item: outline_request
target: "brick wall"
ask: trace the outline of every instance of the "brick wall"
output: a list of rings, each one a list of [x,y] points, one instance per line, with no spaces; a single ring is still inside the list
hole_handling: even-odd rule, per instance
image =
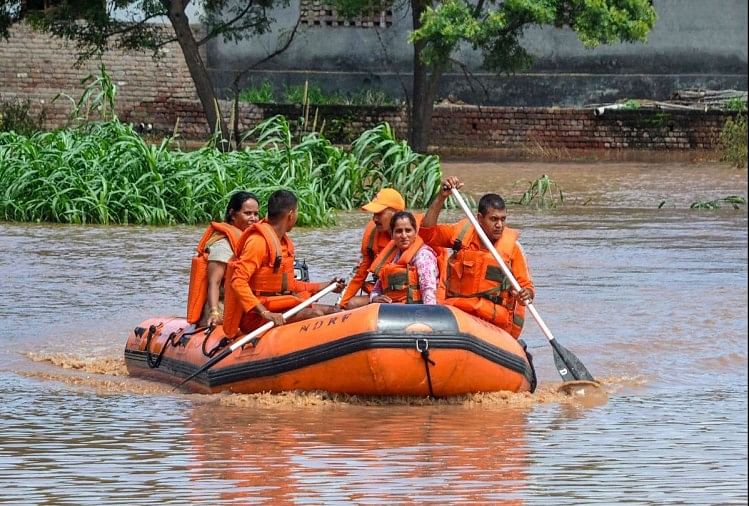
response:
[[[526,149],[535,147],[580,150],[651,150],[680,151],[692,149],[713,150],[724,122],[733,113],[690,111],[608,110],[596,117],[591,109],[569,108],[527,108],[442,105],[434,109],[432,144],[442,149]],[[122,121],[152,123],[155,133],[172,133],[178,121],[177,132],[184,139],[205,139],[210,131],[179,48],[176,43],[165,47],[161,60],[155,61],[146,53],[111,52],[102,59],[118,89],[118,114]],[[32,100],[32,110],[47,109],[47,129],[63,125],[73,105],[65,98],[51,104],[51,99],[61,91],[77,100],[85,88],[80,82],[86,75],[98,73],[98,62],[86,62],[82,68],[74,68],[75,53],[67,44],[16,25],[8,41],[0,40],[0,102],[28,98]],[[311,125],[317,110],[317,131],[325,121],[325,133],[333,142],[348,143],[363,131],[385,121],[391,123],[400,139],[407,135],[407,120],[404,109],[390,107],[311,106],[308,120]],[[241,104],[239,114],[240,131],[248,130],[263,119],[278,114],[284,114],[293,122],[305,114],[300,106]],[[221,101],[220,106],[230,119],[230,102]]]
[[[735,115],[729,112],[684,110],[674,111],[645,109],[635,110],[606,110],[602,115],[595,115],[593,109],[571,108],[516,108],[461,106],[436,107],[434,114],[432,144],[440,146],[486,148],[506,148],[511,149],[531,146],[585,150],[608,149],[651,149],[662,150],[713,149],[726,119]]]
[[[90,74],[99,75],[99,62],[94,60],[86,62],[79,68],[75,68],[76,55],[75,48],[60,40],[38,33],[23,25],[14,25],[9,40],[0,39],[0,101],[8,102],[14,99],[31,99],[32,111],[38,113],[44,107],[47,113],[47,127],[52,128],[64,124],[73,107],[72,101],[60,98],[53,103],[52,99],[61,91],[77,101],[86,87],[80,81]],[[194,107],[184,105],[197,101],[196,93],[179,46],[175,43],[166,46],[162,51],[162,57],[157,61],[152,60],[150,53],[111,51],[101,59],[117,88],[118,114],[123,121],[150,121],[149,117],[157,117],[172,128],[178,114],[184,113],[191,122],[196,122],[191,112]],[[202,133],[207,132],[207,125],[201,129]]]

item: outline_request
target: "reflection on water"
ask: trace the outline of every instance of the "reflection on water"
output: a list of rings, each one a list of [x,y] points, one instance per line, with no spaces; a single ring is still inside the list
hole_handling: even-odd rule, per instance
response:
[[[459,413],[435,408],[337,406],[320,410],[308,410],[304,418],[291,418],[288,410],[267,409],[259,413],[245,413],[203,406],[193,411],[187,436],[198,459],[190,474],[196,479],[230,479],[235,482],[233,488],[221,495],[226,500],[255,495],[260,488],[266,498],[278,501],[305,500],[320,503],[343,501],[373,501],[392,503],[406,500],[425,501],[439,497],[441,502],[466,501],[492,501],[500,492],[505,499],[519,498],[517,493],[525,485],[528,461],[524,413],[508,410],[501,412],[456,408],[472,418],[474,423],[466,427]],[[275,421],[280,418],[288,420],[280,429]]]
[[[608,402],[573,402],[551,395],[560,381],[546,339],[531,320],[523,333],[534,355],[542,388],[534,397],[476,397],[443,402],[368,403],[353,399],[301,395],[244,397],[175,394],[168,387],[120,376],[126,331],[148,316],[183,313],[190,255],[202,231],[199,227],[89,227],[0,223],[0,318],[0,502],[21,503],[201,504],[273,502],[332,503],[467,502],[525,504],[633,503],[739,504],[747,501],[747,210],[693,211],[690,202],[746,193],[746,171],[682,164],[450,164],[445,173],[460,173],[475,196],[491,189],[511,198],[526,188],[512,184],[548,174],[565,190],[567,205],[549,212],[510,206],[509,225],[519,227],[538,291],[536,306],[554,333],[604,384]],[[359,233],[369,216],[354,211],[339,216],[340,225],[332,230],[294,230],[298,256],[308,261],[313,279],[348,274],[357,261]],[[444,218],[461,218],[453,209]]]

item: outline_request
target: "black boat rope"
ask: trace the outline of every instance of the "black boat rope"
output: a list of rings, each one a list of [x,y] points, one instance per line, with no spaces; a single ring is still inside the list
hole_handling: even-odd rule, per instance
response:
[[[430,371],[430,365],[434,366],[437,364],[429,358],[429,344],[427,339],[422,338],[420,339],[416,339],[415,343],[416,347],[416,350],[420,353],[425,365],[426,374],[429,390],[429,397],[434,400],[438,399],[434,394]],[[423,349],[420,344],[420,343],[423,343]]]
[[[151,368],[158,368],[162,360],[164,354],[167,348],[170,344],[176,347],[178,344],[175,339],[179,335],[178,332],[172,332],[169,336],[159,352],[158,356],[154,359],[154,355],[150,351],[151,340],[156,333],[157,330],[162,327],[163,323],[158,325],[150,325],[146,339],[146,343],[145,347],[147,364]]]

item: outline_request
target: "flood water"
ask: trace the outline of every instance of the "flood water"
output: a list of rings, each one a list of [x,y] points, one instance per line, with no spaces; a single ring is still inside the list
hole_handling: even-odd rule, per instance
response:
[[[560,382],[547,341],[530,317],[523,335],[534,356],[541,386],[536,394],[489,394],[450,399],[362,399],[321,393],[247,396],[182,394],[163,385],[127,378],[122,354],[128,331],[149,316],[183,314],[190,257],[203,227],[111,227],[0,223],[0,503],[51,504],[457,503],[545,504],[747,504],[747,211],[729,206],[710,211],[688,209],[692,202],[747,194],[747,172],[713,164],[557,163],[444,163],[444,173],[463,176],[467,192],[477,196],[490,190],[516,199],[530,180],[548,173],[564,191],[566,203],[552,211],[510,206],[508,223],[519,229],[537,289],[536,307],[561,344],[575,353],[603,385],[601,394],[568,396],[555,392]],[[340,215],[338,228],[292,231],[299,257],[307,259],[313,279],[348,274],[358,258],[358,238],[369,215],[357,212]],[[460,212],[443,212],[444,219],[459,219]]]

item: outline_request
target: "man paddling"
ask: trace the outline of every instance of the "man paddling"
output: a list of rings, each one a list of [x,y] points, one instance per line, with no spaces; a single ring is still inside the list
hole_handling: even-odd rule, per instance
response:
[[[423,219],[419,233],[425,242],[435,248],[440,247],[453,248],[453,253],[447,262],[445,303],[459,308],[503,329],[517,339],[521,333],[524,322],[525,306],[534,299],[534,287],[523,251],[518,240],[519,233],[515,230],[505,226],[507,215],[505,202],[499,195],[491,193],[484,195],[480,200],[476,217],[479,224],[517,280],[522,290],[516,292],[489,251],[484,245],[468,219],[464,219],[454,224],[437,224],[438,217],[453,188],[458,189],[464,185],[458,177],[447,177],[442,184],[442,190],[433,201]]]

